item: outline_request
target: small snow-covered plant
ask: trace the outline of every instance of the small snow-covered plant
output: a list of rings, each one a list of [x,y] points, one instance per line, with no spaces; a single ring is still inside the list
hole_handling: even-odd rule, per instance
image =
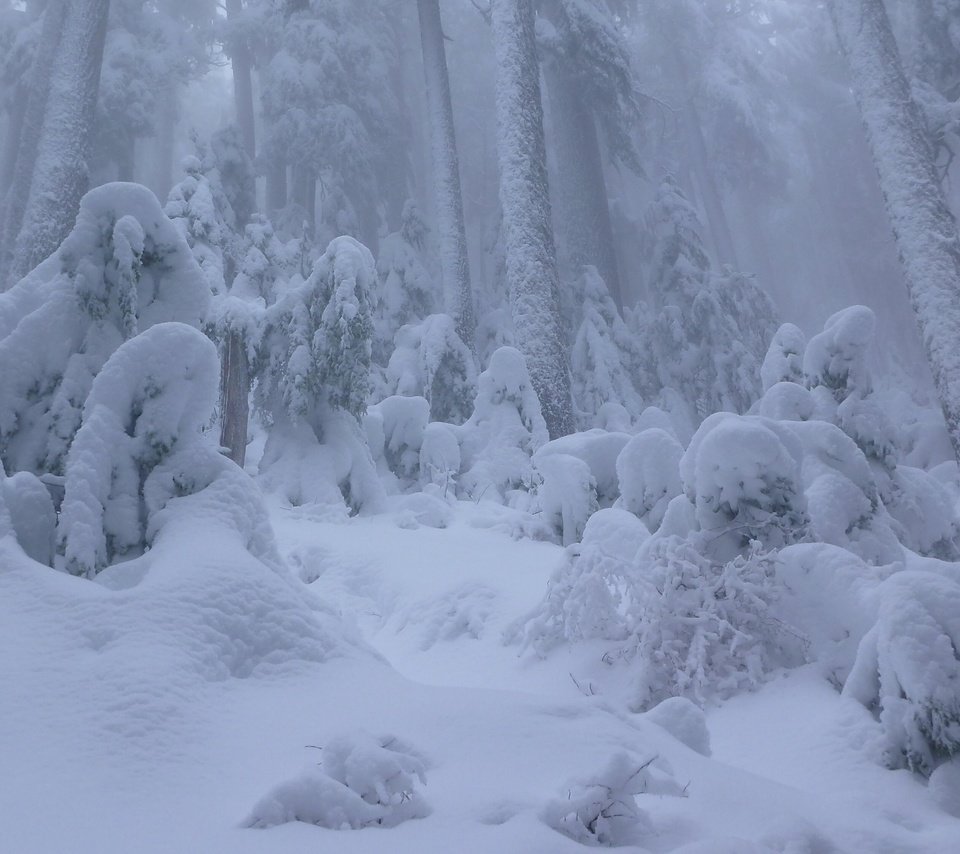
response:
[[[873,339],[876,322],[874,312],[865,306],[851,306],[836,313],[827,320],[821,333],[811,338],[806,347],[803,358],[803,369],[807,384],[812,388],[823,387],[829,390],[838,404],[854,393],[865,396],[872,391],[872,380],[867,360],[867,349]]]
[[[535,467],[542,481],[537,489],[537,502],[546,522],[550,525],[564,546],[579,541],[589,518],[598,508],[596,482],[587,464],[576,457],[562,454],[535,455]]]
[[[476,501],[484,497],[504,500],[509,492],[522,487],[529,489],[533,481],[532,454],[548,440],[548,434],[536,394],[532,386],[523,355],[515,348],[503,347],[494,352],[487,368],[479,377],[473,412],[469,420],[457,429],[461,438],[463,470],[460,483],[464,492]]]
[[[272,484],[294,503],[343,503],[354,511],[378,507],[384,495],[359,422],[366,410],[370,386],[372,322],[370,312],[370,296],[376,275],[370,251],[350,236],[333,240],[307,280],[287,288],[275,304],[267,308],[255,395],[256,404],[271,425],[260,471],[276,482]]]
[[[507,641],[521,640],[524,647],[531,647],[539,655],[545,655],[561,643],[595,639],[626,641],[633,630],[646,594],[642,578],[636,571],[636,562],[639,549],[650,537],[648,530],[635,516],[623,510],[608,508],[594,513],[587,521],[580,544],[568,548],[565,559],[548,581],[546,594],[538,606],[507,631]]]
[[[400,229],[382,240],[377,261],[377,272],[380,284],[374,309],[375,343],[375,358],[379,363],[386,365],[393,347],[395,334],[404,325],[417,323],[432,314],[438,301],[436,285],[425,264],[424,253],[427,228],[414,201],[407,199],[402,212]]]
[[[639,517],[651,532],[655,532],[661,524],[669,502],[683,492],[680,477],[680,461],[685,450],[672,435],[659,428],[650,428],[631,438],[617,458],[616,467],[619,481],[620,499],[618,505]]]
[[[798,327],[790,323],[781,324],[772,339],[761,367],[761,377],[764,393],[776,384],[782,382],[804,384],[803,360],[806,347],[806,337]]]
[[[700,704],[757,687],[766,673],[776,666],[801,663],[803,654],[796,636],[776,619],[771,607],[777,596],[775,552],[766,552],[755,542],[747,553],[725,563],[708,560],[690,541],[668,536],[653,543],[641,569],[646,585],[634,630],[635,644],[632,652],[638,671],[634,704],[640,710],[648,709],[669,696],[685,696]]]
[[[905,767],[928,776],[940,762],[960,752],[960,583],[929,572],[906,571],[894,574],[881,585],[877,622],[860,643],[856,660],[843,688],[844,695],[852,697],[877,713],[885,735],[886,762],[893,767]]]
[[[457,334],[455,321],[447,314],[433,314],[418,323],[404,326],[396,333],[395,346],[387,368],[387,388],[397,395],[421,396],[429,401],[431,420],[461,424],[470,416],[477,386],[477,373],[473,355]]]
[[[641,363],[641,354],[635,338],[629,332],[595,267],[584,267],[577,291],[577,297],[582,320],[576,332],[571,356],[572,390],[575,403],[585,426],[593,426],[602,407],[606,404],[620,404],[632,416],[638,416],[642,410],[642,399],[634,380]]]
[[[364,420],[364,428],[375,460],[382,458],[391,474],[396,478],[399,487],[403,492],[418,483],[420,471],[420,453],[429,419],[429,405],[423,397],[392,396],[369,408]],[[376,430],[372,428],[376,421]]]
[[[680,462],[680,473],[686,495],[695,506],[698,523],[706,535],[711,553],[724,560],[745,549],[756,539],[769,548],[777,548],[805,537],[809,523],[799,463],[801,456],[800,445],[791,433],[779,428],[777,424],[757,417],[718,413],[703,421]]]
[[[333,738],[323,746],[320,770],[304,774],[276,788],[255,806],[247,822],[248,827],[264,828],[294,821],[298,821],[338,830],[371,827],[393,827],[407,820],[426,817],[431,811],[418,788],[426,783],[426,763],[417,751],[394,736],[375,738],[365,733]]]
[[[684,796],[684,790],[672,777],[657,768],[657,755],[639,759],[625,752],[613,755],[604,769],[584,779],[571,783],[564,795],[549,802],[542,811],[541,818],[548,826],[582,844],[595,847],[612,847],[642,845],[645,838],[654,833],[648,814],[639,807],[638,798],[644,795],[659,795]]]
[[[0,514],[4,515],[17,542],[27,555],[38,562],[49,566],[53,566],[54,541],[56,522],[56,512],[48,489],[36,476],[28,472],[18,472],[8,478],[0,462]],[[0,536],[4,535],[2,522],[0,523]]]
[[[586,431],[571,434],[552,440],[538,449],[535,458],[535,464],[540,459],[552,454],[569,455],[583,461],[589,468],[590,473],[596,482],[596,499],[600,507],[611,507],[620,496],[616,460],[631,437],[628,433],[594,428]]]
[[[211,294],[185,241],[148,188],[133,184],[107,184],[90,191],[82,200],[76,224],[56,255],[0,298],[0,456],[8,471],[61,472],[66,453],[80,424],[81,412],[95,376],[110,356],[123,342],[159,322],[176,321],[198,326],[207,313]]]
[[[139,555],[150,542],[147,480],[172,454],[195,456],[206,451],[215,455],[217,450],[206,445],[199,428],[210,418],[217,394],[218,362],[214,345],[198,331],[183,323],[157,324],[118,348],[95,379],[83,411],[83,421],[67,456],[64,500],[58,530],[58,543],[66,558],[66,567],[72,574],[91,577],[118,558]],[[171,495],[187,495],[197,490],[196,471],[175,476],[169,486]]]

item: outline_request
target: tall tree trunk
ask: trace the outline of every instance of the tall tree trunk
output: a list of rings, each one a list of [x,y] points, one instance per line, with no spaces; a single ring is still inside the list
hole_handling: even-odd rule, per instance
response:
[[[7,192],[3,221],[0,225],[0,290],[14,283],[11,268],[15,246],[29,198],[38,149],[42,133],[55,62],[57,58],[67,10],[67,0],[49,0],[46,7],[36,54],[30,76],[29,92],[22,129],[19,139],[12,182]]]
[[[500,190],[506,252],[506,268],[516,339],[527,360],[529,371],[550,435],[554,438],[571,433],[575,429],[568,368],[558,301],[559,285],[549,196],[534,12],[532,0],[492,0],[492,20],[497,69],[496,104],[500,174]]]
[[[165,88],[161,97],[159,125],[155,139],[154,165],[152,179],[153,187],[159,199],[165,199],[173,184],[173,165],[175,145],[175,129],[178,117],[177,87],[172,83]]]
[[[557,164],[555,197],[560,235],[560,259],[577,276],[584,265],[592,265],[597,268],[618,308],[623,306],[622,291],[604,174],[601,148],[593,115],[583,99],[578,82],[560,67],[560,59],[544,63],[551,120],[549,125]]]
[[[18,152],[20,139],[22,135],[29,97],[29,87],[26,81],[20,81],[15,87],[9,110],[3,154],[0,163],[0,198],[3,198],[10,188],[13,180]]]
[[[431,148],[443,284],[448,310],[455,319],[459,337],[473,349],[476,323],[469,267],[460,175],[449,79],[440,12],[439,0],[418,0],[418,5],[428,113],[431,135]]]
[[[236,119],[245,149],[251,160],[256,157],[254,105],[252,73],[253,58],[248,46],[243,41],[238,40],[230,45],[230,56],[232,71]],[[243,0],[227,0],[227,12],[230,19],[235,19],[243,12]]]
[[[853,91],[864,123],[897,244],[906,283],[933,375],[955,453],[960,460],[960,236],[943,194],[923,118],[914,100],[900,59],[883,0],[832,0],[831,10],[840,46],[849,64]]]
[[[223,344],[222,363],[222,383],[221,396],[222,410],[221,445],[229,450],[228,456],[242,468],[244,465],[247,440],[249,413],[249,392],[250,386],[249,365],[244,337],[239,333],[231,332]]]
[[[134,179],[136,163],[136,142],[133,137],[124,141],[122,147],[118,153],[117,160],[117,180],[125,182],[132,182]]]
[[[89,187],[88,161],[99,85],[110,0],[71,0],[64,23],[63,33],[57,54],[29,198],[16,244],[11,270],[15,279],[25,274],[55,251],[72,227],[83,195]]]

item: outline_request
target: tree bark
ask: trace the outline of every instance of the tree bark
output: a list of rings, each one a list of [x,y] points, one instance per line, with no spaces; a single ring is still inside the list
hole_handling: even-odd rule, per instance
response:
[[[285,162],[280,157],[270,158],[267,165],[266,178],[266,205],[268,214],[272,215],[286,207],[288,200],[287,169]]]
[[[245,462],[249,414],[249,391],[250,387],[249,366],[245,343],[242,334],[234,332],[229,334],[223,346],[222,363],[222,420],[220,444],[230,450],[228,456],[242,468]]]
[[[832,0],[830,8],[841,49],[849,64],[852,88],[864,123],[896,241],[910,299],[914,309],[955,454],[960,460],[960,236],[942,191],[932,148],[919,107],[912,98],[883,0]]]
[[[476,321],[470,276],[460,174],[450,87],[440,12],[439,0],[418,0],[418,7],[425,79],[426,98],[431,135],[431,149],[443,288],[449,313],[455,318],[458,335],[472,349],[474,345]]]
[[[559,284],[548,187],[539,68],[535,36],[535,20],[532,0],[492,0],[492,20],[497,69],[496,102],[501,201],[506,252],[506,268],[516,339],[526,358],[532,384],[540,400],[543,415],[552,439],[573,432],[575,427],[566,352],[558,303]]]
[[[7,193],[12,184],[18,152],[20,139],[22,135],[29,97],[29,87],[25,81],[20,81],[15,88],[8,115],[6,134],[2,159],[0,163],[0,199]]]
[[[555,196],[560,237],[559,245],[561,262],[575,275],[579,275],[584,265],[594,265],[603,279],[613,300],[622,312],[623,304],[621,283],[603,168],[601,148],[593,115],[581,95],[577,81],[559,67],[559,61],[547,61],[544,66],[550,110],[550,128],[557,165],[557,184]]]
[[[70,0],[52,75],[30,192],[10,269],[15,280],[24,275],[56,250],[73,225],[81,198],[88,188],[88,165],[110,0]]]
[[[14,283],[11,271],[14,249],[30,194],[39,143],[41,138],[55,60],[58,54],[67,8],[67,0],[49,0],[46,7],[36,55],[31,73],[31,79],[22,130],[19,137],[12,182],[8,190],[3,221],[0,225],[0,290]]]

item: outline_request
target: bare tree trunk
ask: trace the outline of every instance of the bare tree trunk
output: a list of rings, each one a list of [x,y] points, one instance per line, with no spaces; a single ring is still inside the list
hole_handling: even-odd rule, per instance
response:
[[[248,359],[244,339],[239,333],[234,332],[229,334],[223,346],[222,363],[222,422],[220,444],[229,449],[229,457],[242,468],[245,461],[249,415],[249,393],[250,383]]]
[[[20,81],[15,88],[8,115],[8,121],[2,159],[0,163],[0,199],[6,194],[11,186],[15,170],[20,139],[22,135],[29,97],[29,87],[25,81]]]
[[[455,320],[459,337],[473,349],[476,323],[469,267],[460,175],[449,79],[440,12],[439,0],[418,0],[418,4],[428,112],[431,134],[431,147],[443,283],[448,310]]]
[[[236,118],[245,149],[251,160],[256,157],[254,104],[252,74],[253,59],[248,46],[240,41],[230,45],[230,50]],[[227,0],[227,13],[232,20],[243,12],[243,0]]]
[[[54,252],[69,232],[75,220],[81,198],[88,188],[88,161],[99,85],[110,0],[70,0],[55,63],[29,198],[18,237],[11,268],[14,279],[21,277]]]
[[[960,460],[960,236],[943,194],[931,146],[920,110],[912,99],[883,0],[832,0],[831,10],[840,46],[849,64],[853,91],[859,106],[897,244],[906,283],[955,453]]]
[[[552,439],[575,431],[568,364],[558,303],[559,284],[549,196],[534,12],[532,0],[492,0],[492,20],[497,69],[497,92],[496,103],[500,173],[500,190],[506,251],[506,267],[516,339],[526,358],[530,376]]]
[[[129,140],[125,140],[123,146],[118,155],[117,160],[117,180],[125,182],[132,182],[134,179],[136,163],[136,142],[134,138],[130,138]]]
[[[41,32],[32,71],[22,130],[19,137],[12,182],[7,192],[4,216],[0,229],[0,290],[13,283],[11,269],[15,246],[30,195],[38,148],[43,128],[54,65],[61,39],[67,8],[67,0],[49,0],[45,10]]]
[[[174,139],[174,133],[178,117],[177,90],[175,84],[171,83],[163,92],[160,108],[161,112],[158,132],[155,141],[155,157],[152,181],[154,189],[159,199],[164,199],[171,189],[173,182],[173,165],[175,144]]]
[[[268,214],[272,215],[276,212],[286,207],[288,201],[287,170],[286,164],[280,157],[271,158],[267,166],[266,179],[266,205]]]
[[[622,311],[622,291],[603,168],[601,148],[593,115],[583,100],[576,80],[564,72],[557,61],[548,61],[544,65],[551,119],[550,128],[557,165],[557,184],[555,196],[560,234],[560,256],[563,263],[577,276],[585,265],[595,265],[614,301]]]

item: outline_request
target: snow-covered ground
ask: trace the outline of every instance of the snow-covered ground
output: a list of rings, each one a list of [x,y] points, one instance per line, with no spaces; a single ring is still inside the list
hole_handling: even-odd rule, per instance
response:
[[[627,712],[607,667],[582,649],[540,660],[501,642],[505,627],[536,605],[564,552],[556,545],[511,537],[501,508],[461,502],[447,528],[415,527],[403,511],[345,522],[274,504],[271,511],[282,554],[298,580],[267,572],[242,551],[224,561],[223,543],[197,541],[192,549],[154,555],[147,573],[103,573],[98,584],[27,564],[10,552],[0,563],[0,850],[14,854],[312,852],[502,852],[558,854],[583,847],[550,825],[570,826],[570,813],[590,782],[611,782],[620,766],[638,787],[633,850],[703,852],[946,852],[960,849],[960,822],[936,807],[921,778],[877,764],[879,731],[867,710],[837,693],[811,666],[776,676],[756,693],[741,695],[707,712],[712,756],[702,755],[702,737],[693,709],[679,709],[668,724],[682,742],[647,716]],[[334,830],[294,821],[263,828],[315,789],[326,744],[378,744],[406,763],[415,789],[400,807],[420,816],[388,827]]]

